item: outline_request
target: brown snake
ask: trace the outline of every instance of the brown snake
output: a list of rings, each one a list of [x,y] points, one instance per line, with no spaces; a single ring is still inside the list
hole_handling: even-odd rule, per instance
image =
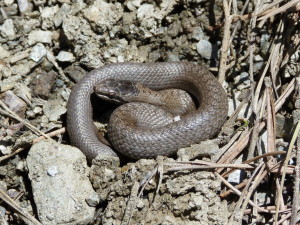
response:
[[[186,147],[204,140],[210,138],[218,132],[225,121],[227,116],[228,106],[226,93],[215,77],[209,72],[207,68],[190,63],[180,62],[167,62],[165,63],[121,63],[113,64],[101,67],[90,72],[74,86],[68,101],[67,110],[67,126],[72,144],[77,147],[91,160],[99,154],[111,156],[116,156],[116,153],[109,147],[100,142],[92,119],[92,109],[90,97],[94,90],[95,85],[107,79],[113,79],[128,80],[141,83],[154,90],[159,90],[171,88],[183,89],[193,95],[201,106],[195,111],[184,116],[178,121],[172,123],[168,122],[161,126],[151,126],[147,129],[134,125],[139,125],[147,117],[157,122],[161,116],[158,109],[155,107],[146,108],[146,105],[138,106],[139,103],[135,103],[125,104],[120,114],[114,112],[108,128],[109,139],[114,148],[131,158],[152,158],[158,155],[163,155],[168,156],[174,154],[179,148]]]

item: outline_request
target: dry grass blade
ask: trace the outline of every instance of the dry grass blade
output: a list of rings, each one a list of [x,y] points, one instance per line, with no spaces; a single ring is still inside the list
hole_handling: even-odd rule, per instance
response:
[[[279,192],[282,193],[284,183],[286,174],[286,169],[288,165],[288,163],[290,159],[291,152],[295,143],[297,137],[298,137],[300,129],[300,121],[298,121],[296,128],[289,146],[286,158],[284,163],[284,167],[283,173],[281,179],[280,187]],[[277,198],[276,201],[276,210],[275,219],[275,223],[277,223],[278,219],[278,213],[280,205],[279,200],[279,198]]]
[[[280,7],[276,9],[272,10],[267,14],[259,18],[258,20],[264,20],[276,15],[277,14],[284,12],[290,8],[294,6],[300,2],[300,0],[293,0]]]
[[[6,115],[22,123],[31,130],[38,135],[41,135],[48,139],[52,139],[50,137],[42,132],[20,117],[8,108],[4,102],[0,100],[0,105],[4,110],[1,109],[0,112],[1,113]]]
[[[221,51],[220,49],[221,56],[220,54],[219,71],[218,78],[220,83],[221,83],[222,85],[225,80],[225,76],[227,69],[227,58],[230,40],[230,28],[232,21],[233,17],[230,14],[231,2],[230,0],[229,4],[227,0],[223,0],[223,5],[225,17],[224,30],[223,38],[222,42]]]
[[[233,158],[234,160],[248,144],[249,139],[253,128],[248,131],[245,131],[241,134],[240,139],[233,144],[218,162],[219,163],[228,163],[232,162]],[[287,87],[279,98],[276,102],[275,105],[275,109],[276,113],[279,110],[286,100],[290,95],[294,89],[295,87],[295,79],[292,79]],[[262,122],[259,128],[259,130],[263,129],[266,123]],[[220,171],[222,170],[217,170]]]
[[[294,225],[298,222],[297,221],[299,202],[299,195],[300,177],[300,136],[298,133],[297,144],[297,149],[296,162],[295,173],[294,188],[293,199],[291,216],[290,225]]]

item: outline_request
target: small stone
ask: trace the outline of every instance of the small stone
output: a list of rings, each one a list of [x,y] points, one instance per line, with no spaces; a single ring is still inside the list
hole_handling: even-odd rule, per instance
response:
[[[63,87],[64,83],[64,81],[60,79],[56,79],[55,82],[55,86],[59,88],[62,87]]]
[[[4,93],[0,95],[0,97],[9,108],[18,115],[23,118],[24,118],[26,109],[26,103],[16,95],[15,95],[13,91],[9,90]]]
[[[192,38],[198,41],[205,39],[205,35],[201,27],[195,27],[192,34]]]
[[[4,0],[5,5],[7,5],[8,6],[13,4],[14,2],[14,0]]]
[[[2,155],[6,155],[11,154],[11,149],[6,147],[7,146],[1,145],[0,146],[0,153],[1,151]]]
[[[216,58],[216,56],[217,56],[215,52],[214,53],[215,48],[209,41],[203,40],[201,40],[197,43],[196,48],[197,46],[197,51],[203,58],[208,59]]]
[[[189,161],[197,158],[208,157],[212,158],[212,161],[216,155],[219,151],[219,147],[217,144],[210,140],[207,141],[201,142],[200,144],[196,144],[191,146],[191,147],[182,148],[178,150],[177,155],[179,161]]]
[[[75,58],[73,54],[69,52],[64,51],[60,51],[58,55],[56,57],[59,61],[64,62],[74,62],[75,60]]]
[[[256,62],[260,62],[264,60],[263,59],[260,55],[255,55],[254,58],[255,63]]]
[[[58,172],[58,171],[56,166],[52,166],[47,170],[47,174],[50,176],[55,176]]]
[[[78,82],[82,77],[83,79],[84,75],[88,72],[86,71],[81,67],[77,65],[72,65],[68,67],[63,71],[68,75],[76,82]]]
[[[25,165],[24,161],[19,161],[16,166],[16,169],[21,172],[24,172],[25,166]]]
[[[94,207],[96,207],[98,205],[100,200],[98,194],[95,192],[94,192],[86,199],[86,203],[87,202],[89,206]]]
[[[5,50],[0,44],[0,59],[3,59],[9,57],[10,55],[9,51]]]
[[[242,170],[235,170],[234,172],[230,173],[230,175],[228,177],[227,181],[231,183],[238,184],[240,183],[242,174]]]
[[[51,89],[54,83],[57,76],[57,75],[55,72],[51,71],[48,73],[43,72],[37,75],[32,81],[30,86],[34,94],[40,97],[44,98],[48,98],[51,91]]]
[[[261,69],[264,64],[265,63],[261,61],[259,62],[255,62],[253,66],[253,72],[257,72]]]
[[[44,114],[48,117],[49,121],[58,121],[60,119],[61,115],[65,114],[67,110],[65,105],[62,105],[62,102],[56,99],[54,100],[50,100],[45,103],[43,107]]]
[[[0,181],[0,188],[5,191],[7,190],[7,183],[5,181],[1,180]]]
[[[0,206],[0,214],[2,218],[4,218],[6,213],[6,209],[4,207]]]
[[[31,59],[36,62],[38,62],[46,56],[47,52],[47,51],[44,45],[40,43],[37,43],[32,49],[31,53],[30,54],[30,59]]]
[[[51,44],[52,42],[52,36],[53,36],[52,32],[48,31],[38,30],[32,30],[28,35],[28,44],[31,45],[35,44],[36,43],[40,43]]]
[[[12,40],[15,39],[15,35],[16,35],[14,26],[13,21],[12,19],[6,19],[2,26],[0,26],[1,35],[5,38],[10,39],[8,40]]]
[[[42,108],[38,106],[34,108],[33,111],[35,114],[41,113],[42,112]]]
[[[55,15],[59,10],[59,6],[57,5],[56,5],[52,7],[46,7],[42,9],[41,13],[41,17],[45,19],[47,18],[50,19],[48,18],[53,18]]]
[[[295,124],[299,123],[297,122],[300,121],[300,110],[298,109],[294,110],[293,110],[292,114],[293,118],[293,123]]]
[[[31,12],[33,7],[32,3],[27,0],[18,0],[17,3],[18,1],[18,5],[20,13],[23,14],[29,12]]]
[[[0,84],[0,88],[1,92],[4,92],[14,88],[15,82],[1,82]]]
[[[180,59],[178,55],[176,54],[171,53],[167,53],[167,58],[165,59],[169,62],[176,62],[180,61]]]

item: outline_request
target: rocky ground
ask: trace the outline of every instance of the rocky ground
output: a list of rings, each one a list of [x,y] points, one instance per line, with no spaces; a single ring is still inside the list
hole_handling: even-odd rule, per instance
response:
[[[298,213],[299,181],[300,141],[294,143],[299,131],[300,103],[299,86],[300,56],[299,15],[300,1],[243,1],[233,0],[229,6],[227,1],[185,0],[163,0],[155,1],[133,0],[118,1],[90,0],[2,0],[0,4],[0,195],[0,214],[1,224],[219,224],[263,223],[294,224],[300,219]],[[132,161],[128,159],[97,157],[92,164],[88,165],[82,152],[71,146],[66,130],[66,104],[73,85],[90,70],[107,64],[119,62],[157,62],[162,61],[187,61],[207,66],[216,75],[228,94],[229,110],[228,119],[221,134],[213,140],[181,150],[172,158]],[[105,129],[105,124],[97,124],[98,128]],[[235,170],[228,168],[235,162]],[[49,140],[42,140],[46,135]]]

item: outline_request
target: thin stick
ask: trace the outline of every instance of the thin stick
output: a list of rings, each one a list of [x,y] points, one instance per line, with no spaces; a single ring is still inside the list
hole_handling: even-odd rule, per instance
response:
[[[288,163],[290,159],[291,152],[295,143],[295,142],[300,130],[300,121],[298,121],[296,128],[289,146],[286,158],[285,160],[283,173],[281,179],[280,189],[279,190],[281,194],[282,192],[284,183],[286,174],[286,169],[285,169],[288,165]],[[275,225],[278,221],[278,213],[280,205],[279,202],[279,198],[277,198],[276,201],[276,208],[275,221]]]
[[[220,51],[221,55],[220,58],[219,71],[218,78],[220,83],[221,83],[222,85],[225,80],[226,68],[227,68],[226,63],[227,65],[227,58],[229,46],[230,34],[230,28],[232,21],[233,17],[230,14],[230,10],[231,4],[226,1],[228,0],[223,0],[223,4],[225,20],[224,27],[224,31],[221,49]]]
[[[0,103],[1,107],[5,110],[1,110],[0,108],[0,113],[4,114],[22,123],[31,130],[35,133],[39,135],[41,135],[48,139],[52,139],[51,138],[41,131],[23,119],[15,113],[8,108],[4,102],[0,100]]]
[[[31,224],[38,225],[42,225],[41,223],[30,214],[21,207],[11,198],[5,193],[5,191],[0,188],[0,198],[16,211],[19,214],[27,219],[33,223]]]
[[[269,18],[277,14],[281,13],[294,6],[300,2],[300,0],[293,0],[280,7],[276,9],[271,11],[271,12],[266,15],[259,18],[258,20],[264,20]]]
[[[290,225],[296,225],[297,222],[299,202],[299,195],[300,177],[300,135],[298,135],[297,142],[296,164],[295,171],[294,185],[294,189],[292,205],[291,216]]]

